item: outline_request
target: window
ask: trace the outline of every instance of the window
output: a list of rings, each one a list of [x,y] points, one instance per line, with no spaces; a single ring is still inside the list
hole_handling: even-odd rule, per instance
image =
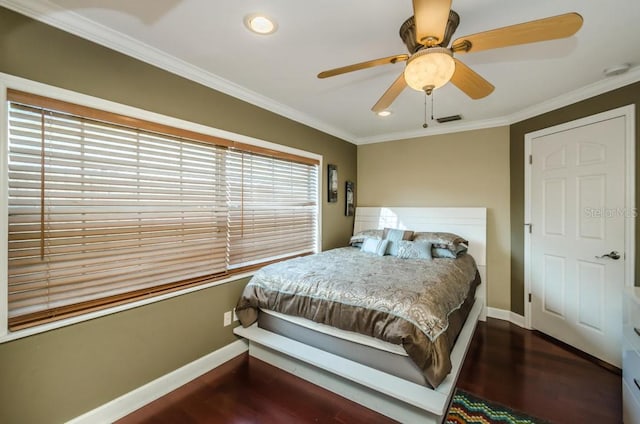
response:
[[[315,160],[172,128],[20,92],[9,90],[9,224],[8,279],[9,329],[14,330],[225,277],[248,267],[283,258],[311,253],[316,249],[318,210],[318,164]]]
[[[226,168],[229,190],[229,263],[231,267],[240,267],[288,256],[312,251],[316,245],[316,237],[308,229],[316,226],[317,188],[318,175],[315,167],[310,169],[308,165],[241,151],[227,153]]]

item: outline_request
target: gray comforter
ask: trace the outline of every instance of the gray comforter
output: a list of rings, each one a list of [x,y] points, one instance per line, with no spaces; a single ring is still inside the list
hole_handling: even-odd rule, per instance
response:
[[[239,319],[245,328],[256,321],[259,307],[312,320],[321,323],[375,337],[391,343],[403,345],[409,356],[422,370],[426,381],[435,388],[451,370],[449,355],[453,341],[448,337],[440,337],[448,328],[450,314],[459,309],[478,281],[476,263],[470,255],[463,255],[457,259],[413,260],[387,256],[380,257],[348,247],[331,250],[270,265],[259,270],[245,288],[236,308]]]

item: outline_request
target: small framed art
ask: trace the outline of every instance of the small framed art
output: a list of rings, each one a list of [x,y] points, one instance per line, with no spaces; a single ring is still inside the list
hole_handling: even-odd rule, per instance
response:
[[[346,198],[345,207],[345,216],[353,216],[355,212],[355,186],[354,182],[350,181],[346,181],[345,188],[345,193]]]
[[[333,203],[337,202],[338,198],[338,173],[336,165],[328,164],[328,202]]]

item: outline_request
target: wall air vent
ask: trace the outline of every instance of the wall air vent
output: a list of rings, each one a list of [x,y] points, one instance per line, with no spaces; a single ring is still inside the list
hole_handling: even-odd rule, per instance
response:
[[[445,123],[453,121],[461,120],[462,119],[461,115],[452,115],[450,116],[438,118],[435,120],[439,123]]]

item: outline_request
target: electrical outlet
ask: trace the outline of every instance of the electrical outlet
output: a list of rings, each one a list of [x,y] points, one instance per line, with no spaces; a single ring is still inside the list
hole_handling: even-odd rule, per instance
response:
[[[231,324],[232,320],[232,312],[230,311],[228,311],[224,313],[224,320],[223,322],[224,326],[228,326]]]
[[[238,321],[238,319],[235,308],[234,308],[232,312],[233,312],[233,319],[234,323],[236,321]]]

